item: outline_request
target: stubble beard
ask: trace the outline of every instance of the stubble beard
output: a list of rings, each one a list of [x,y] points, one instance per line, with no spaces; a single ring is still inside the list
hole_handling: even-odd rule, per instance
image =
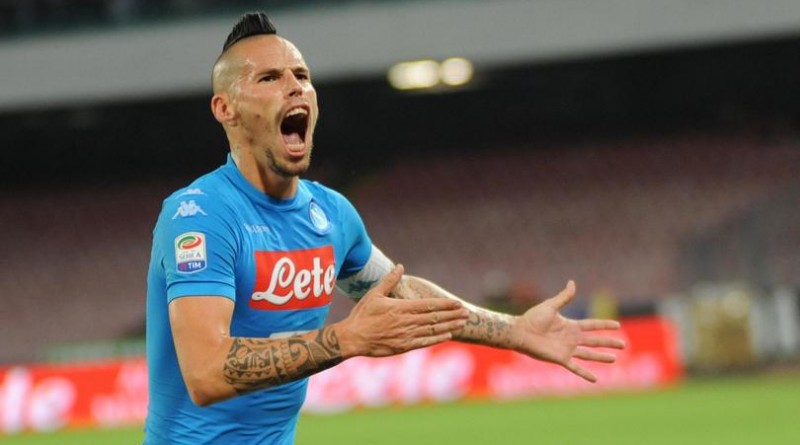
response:
[[[306,172],[310,166],[311,158],[311,154],[313,150],[313,146],[309,146],[307,155],[302,160],[293,162],[289,161],[279,160],[271,149],[266,150],[267,164],[271,171],[284,178],[298,177]]]

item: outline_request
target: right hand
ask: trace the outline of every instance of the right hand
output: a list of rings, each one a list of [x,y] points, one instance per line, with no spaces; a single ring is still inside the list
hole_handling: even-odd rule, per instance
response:
[[[347,318],[338,323],[336,329],[343,357],[364,356],[379,357],[399,354],[407,351],[440,343],[450,340],[453,332],[465,326],[469,313],[461,302],[444,298],[431,298],[412,300],[395,299],[388,296],[401,280],[404,272],[403,265],[397,265],[386,277],[366,294],[356,305]]]

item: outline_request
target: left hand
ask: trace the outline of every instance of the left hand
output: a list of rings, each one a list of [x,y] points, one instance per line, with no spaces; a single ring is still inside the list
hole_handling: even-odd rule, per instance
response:
[[[571,279],[559,294],[529,309],[522,315],[516,318],[512,328],[512,338],[514,350],[539,360],[558,364],[584,379],[594,383],[597,379],[595,375],[579,366],[573,358],[606,363],[613,363],[616,358],[612,353],[598,351],[593,348],[604,348],[625,349],[625,343],[621,339],[600,335],[590,335],[591,331],[604,330],[615,330],[620,328],[619,322],[612,320],[593,319],[573,320],[564,317],[558,312],[573,299],[575,294],[575,284]]]

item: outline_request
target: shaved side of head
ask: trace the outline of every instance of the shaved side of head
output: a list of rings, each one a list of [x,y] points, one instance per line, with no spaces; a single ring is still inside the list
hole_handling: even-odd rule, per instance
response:
[[[212,85],[214,94],[221,94],[226,93],[235,95],[236,87],[244,74],[245,69],[247,65],[246,61],[234,51],[227,51],[221,54],[214,65],[212,72]]]
[[[214,94],[228,93],[234,97],[239,80],[245,75],[244,68],[248,65],[246,60],[236,54],[235,47],[238,42],[254,36],[263,35],[277,35],[277,30],[264,12],[252,12],[241,16],[227,37],[222,51],[215,64],[212,71],[212,85]]]

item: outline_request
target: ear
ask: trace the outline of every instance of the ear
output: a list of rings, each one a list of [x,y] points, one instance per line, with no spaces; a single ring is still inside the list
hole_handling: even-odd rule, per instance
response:
[[[211,100],[211,111],[217,121],[224,125],[235,126],[236,122],[237,114],[227,94],[220,93],[214,95]]]

